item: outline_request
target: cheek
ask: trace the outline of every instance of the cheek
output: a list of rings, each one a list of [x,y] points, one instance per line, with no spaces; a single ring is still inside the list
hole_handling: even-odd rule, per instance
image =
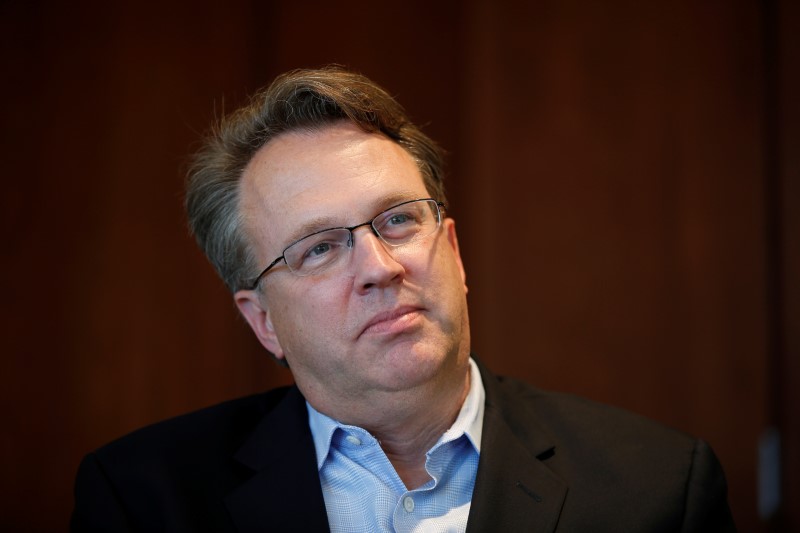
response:
[[[318,281],[309,286],[294,287],[281,295],[281,304],[276,311],[276,315],[273,319],[278,337],[285,350],[297,351],[292,348],[301,347],[305,350],[313,346],[334,342],[343,330],[343,322],[345,315],[345,309],[342,302],[346,301],[341,290],[336,290],[332,283]]]
[[[457,259],[453,254],[452,249],[443,251],[446,258],[437,273],[436,285],[441,287],[441,300],[445,301],[452,318],[458,321],[460,316],[466,313],[467,302],[466,304],[467,291],[463,271],[460,264]]]
[[[437,282],[448,287],[457,285],[463,288],[465,283],[464,272],[460,260],[460,258],[444,237],[437,247],[435,257],[432,257],[430,264]]]

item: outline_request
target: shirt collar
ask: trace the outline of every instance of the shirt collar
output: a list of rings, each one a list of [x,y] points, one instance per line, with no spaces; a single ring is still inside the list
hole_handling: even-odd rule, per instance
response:
[[[440,445],[466,435],[476,451],[480,452],[485,400],[485,392],[481,377],[480,372],[474,360],[470,357],[470,389],[455,421],[434,446],[432,450]],[[345,425],[317,411],[306,401],[309,424],[317,455],[318,469],[321,469],[328,455],[333,435],[337,429],[365,431],[361,428]]]

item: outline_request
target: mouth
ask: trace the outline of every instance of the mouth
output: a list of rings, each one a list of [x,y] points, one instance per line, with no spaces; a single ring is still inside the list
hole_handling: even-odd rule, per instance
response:
[[[403,306],[386,312],[380,313],[372,317],[364,327],[358,337],[366,335],[377,335],[396,334],[401,333],[414,326],[418,319],[421,313],[421,308],[412,306]]]

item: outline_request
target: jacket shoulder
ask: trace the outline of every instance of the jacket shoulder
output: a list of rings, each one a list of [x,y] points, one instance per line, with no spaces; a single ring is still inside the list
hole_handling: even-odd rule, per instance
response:
[[[498,390],[507,409],[512,405],[511,409],[520,422],[533,418],[548,432],[555,442],[571,447],[580,442],[590,443],[594,449],[602,448],[607,445],[622,452],[640,450],[654,446],[658,450],[666,448],[673,452],[686,449],[690,454],[696,442],[695,437],[638,414],[616,407],[571,394],[546,390],[506,377],[497,377]]]
[[[498,377],[493,395],[498,410],[521,442],[537,443],[530,448],[538,452],[537,458],[568,487],[560,524],[565,530],[626,531],[649,530],[694,531],[733,531],[734,527],[727,501],[727,489],[721,465],[708,444],[701,440],[635,413],[570,394],[548,391],[508,378]]]
[[[290,410],[297,415],[302,414],[303,398],[290,387],[284,387],[261,394],[233,400],[150,425],[120,438],[88,454],[80,464],[75,484],[75,504],[71,524],[73,531],[109,531],[148,530],[225,531],[232,528],[229,515],[223,505],[224,497],[250,477],[252,472],[233,458],[253,432],[286,398],[291,399]]]
[[[146,426],[117,439],[96,450],[94,454],[103,461],[113,461],[120,460],[128,464],[137,457],[163,458],[173,460],[204,452],[212,453],[217,452],[231,455],[239,448],[256,426],[286,395],[291,387],[282,387],[262,393],[228,401]]]

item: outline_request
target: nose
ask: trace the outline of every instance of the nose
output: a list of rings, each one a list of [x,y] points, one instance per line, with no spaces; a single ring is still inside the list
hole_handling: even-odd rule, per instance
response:
[[[373,288],[383,288],[402,280],[405,273],[404,267],[394,257],[388,247],[376,234],[371,227],[360,230],[357,237],[354,230],[352,233],[353,245],[352,256],[356,290],[362,294]]]

